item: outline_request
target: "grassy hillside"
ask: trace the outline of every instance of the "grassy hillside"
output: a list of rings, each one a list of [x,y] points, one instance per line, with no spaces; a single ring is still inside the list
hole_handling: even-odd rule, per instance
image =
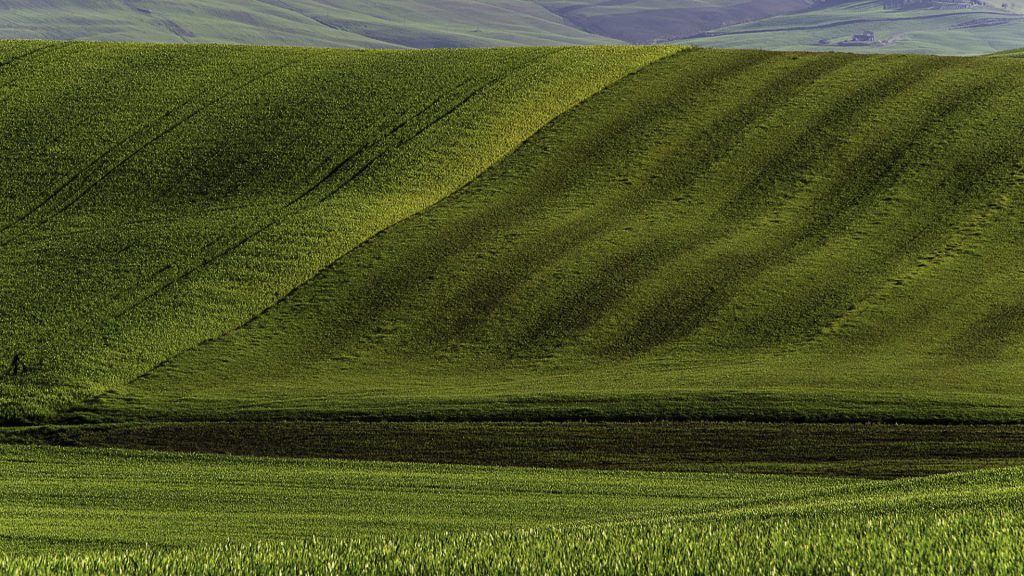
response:
[[[852,0],[844,2],[831,2],[797,13],[774,15],[751,22],[745,22],[701,33],[683,40],[685,44],[737,48],[752,48],[782,50],[836,50],[866,53],[914,53],[948,55],[976,55],[1022,47],[1024,43],[1024,17],[1019,8],[1002,9],[1003,2],[989,2],[982,6],[937,9],[930,6],[899,10],[885,9],[882,0]],[[874,42],[852,43],[853,36],[866,31],[874,33]]]
[[[654,48],[603,48],[388,52],[4,42],[3,171],[0,354],[27,367],[2,377],[0,405],[8,421],[354,419],[447,420],[675,420],[1024,422],[1024,395],[1018,375],[1024,328],[1016,285],[1020,279],[1021,61],[1009,58],[872,57]]]
[[[1016,286],[1020,273],[1021,63],[1012,59],[949,59],[929,57],[872,57],[696,50],[664,58],[610,86],[569,112],[457,193],[365,242],[242,327],[171,359],[89,409],[107,418],[213,419],[287,417],[437,419],[648,419],[966,421],[1021,421],[1024,411],[1019,371],[1024,330]]]
[[[17,495],[0,503],[6,521],[0,529],[0,569],[10,572],[61,574],[160,573],[339,573],[348,574],[475,573],[544,574],[553,571],[623,574],[642,572],[730,574],[745,573],[832,573],[839,567],[860,573],[931,572],[937,565],[954,572],[1014,574],[1021,563],[1021,468],[1012,468],[910,480],[879,482],[734,475],[683,475],[592,472],[588,473],[474,468],[152,455],[142,453],[40,449],[3,449],[2,458],[31,462],[20,466],[1,464],[4,493]],[[76,471],[74,485],[63,483],[71,467]],[[506,509],[510,489],[518,495],[513,506]],[[275,541],[248,541],[272,534]]]
[[[50,389],[57,402],[68,386],[106,389],[138,376],[167,357],[238,326],[365,239],[460,188],[558,114],[640,66],[675,51],[671,49],[536,49],[465,52],[354,52],[319,50],[8,42],[0,44],[4,93],[0,151],[4,158],[0,240],[5,256],[0,277],[0,345],[5,364],[18,355],[28,372],[4,377],[0,413],[17,416],[20,396]]]
[[[33,574],[332,573],[786,573],[931,571],[1013,573],[1019,568],[1024,450],[1024,301],[1018,288],[1024,275],[1024,60],[1010,57],[965,58],[639,47],[386,51],[0,41],[0,363],[0,572]]]

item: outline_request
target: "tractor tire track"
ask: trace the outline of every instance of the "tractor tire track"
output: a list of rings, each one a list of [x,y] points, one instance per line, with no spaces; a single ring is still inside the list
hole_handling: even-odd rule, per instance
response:
[[[59,186],[23,214],[0,229],[0,247],[7,247],[26,231],[18,229],[34,222],[37,227],[60,215],[76,204],[105,179],[122,167],[148,147],[206,110],[234,94],[282,70],[300,63],[310,57],[308,56],[274,68],[247,79],[239,84],[235,84],[218,93],[211,99],[206,99],[197,104],[193,101],[187,101],[168,111],[161,117],[137,130],[104,152],[83,168],[69,177]],[[57,201],[68,190],[72,197],[48,215],[42,214],[46,208]],[[127,147],[127,153],[117,158],[117,152]],[[83,188],[75,193],[74,188],[77,183],[82,183]],[[140,144],[135,143],[141,138],[146,139]]]
[[[177,276],[166,281],[134,303],[110,316],[110,321],[119,321],[149,301],[177,284],[190,278],[210,265],[231,254],[269,229],[315,205],[325,202],[363,175],[381,158],[411,142],[431,128],[441,123],[478,95],[542,60],[550,58],[564,49],[539,54],[479,85],[465,95],[459,97],[454,104],[447,106],[436,115],[426,117],[445,98],[439,98],[415,114],[408,120],[401,122],[379,139],[358,149],[336,165],[322,178],[290,201],[268,221],[241,237],[233,240],[215,253],[206,256]],[[405,127],[410,127],[412,134],[408,136],[402,134]],[[426,119],[422,125],[413,124],[416,119]],[[331,181],[341,179],[336,184]]]

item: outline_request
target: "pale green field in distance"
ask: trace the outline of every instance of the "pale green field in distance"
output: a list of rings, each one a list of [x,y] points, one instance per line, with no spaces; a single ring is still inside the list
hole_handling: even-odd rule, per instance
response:
[[[71,0],[0,0],[0,38],[178,43],[217,43],[365,48],[491,47],[498,46],[612,44],[624,42],[647,43],[674,39],[725,25],[802,9],[812,4],[811,0],[636,0],[630,2],[596,3],[586,0],[295,0],[284,2],[255,2],[232,0],[158,2],[154,0],[111,1]]]
[[[965,7],[945,0],[921,1],[906,9],[885,9],[882,0],[631,0],[627,2],[595,2],[588,0],[299,0],[264,2],[233,0],[159,2],[155,0],[0,0],[0,38],[22,39],[176,43],[212,43],[363,48],[417,48],[666,43],[775,50],[829,50],[970,55],[1024,47],[1024,5],[993,0]],[[872,30],[877,40],[867,45],[848,44],[853,35]]]
[[[926,7],[902,10],[884,9],[882,0],[853,0],[848,2],[833,3],[799,13],[777,15],[754,21],[727,26],[681,41],[688,45],[781,50],[827,51],[845,51],[857,53],[910,53],[948,55],[979,55],[1017,48],[1024,44],[1024,14],[1019,9],[1003,10],[999,2],[967,8],[942,8]],[[854,35],[860,35],[867,31],[873,32],[874,41],[862,44],[852,42]]]

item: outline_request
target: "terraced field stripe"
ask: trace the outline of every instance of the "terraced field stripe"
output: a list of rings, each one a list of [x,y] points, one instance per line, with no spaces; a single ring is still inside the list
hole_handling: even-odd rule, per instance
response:
[[[777,286],[790,283],[792,276],[808,274],[807,270],[838,268],[835,255],[823,255],[833,243],[864,236],[855,224],[873,216],[882,195],[891,189],[905,172],[912,169],[923,151],[916,146],[956,116],[965,112],[996,88],[995,83],[964,78],[965,66],[950,66],[939,76],[898,98],[899,106],[882,109],[886,114],[850,134],[865,134],[871,139],[868,143],[855,139],[842,154],[846,159],[817,171],[830,186],[815,204],[790,216],[798,226],[780,236],[770,235],[773,257],[765,259],[767,265],[734,296],[740,300],[736,307],[742,310],[752,300],[772,298]],[[751,325],[765,322],[762,317],[740,319],[740,324],[735,326],[736,317],[721,316],[703,330],[709,337],[717,331],[751,335],[754,331]],[[810,337],[830,321],[822,319],[806,329],[805,337]],[[863,268],[860,277],[843,282],[847,290],[866,280]],[[862,252],[857,261],[867,261]],[[807,302],[808,296],[795,300]]]
[[[568,160],[563,163],[570,168],[568,178],[561,172],[565,167],[556,167],[553,174],[541,172],[540,177],[547,180],[534,180],[521,186],[523,192],[510,196],[514,206],[497,205],[508,214],[490,216],[508,229],[519,227],[522,231],[510,242],[492,240],[497,235],[485,233],[480,236],[483,242],[473,249],[479,253],[489,255],[484,268],[473,271],[456,270],[454,275],[447,273],[439,277],[467,279],[463,284],[456,280],[449,285],[439,282],[425,300],[447,302],[436,309],[458,315],[445,318],[428,317],[428,321],[436,323],[412,330],[433,333],[434,337],[422,339],[438,342],[458,341],[474,331],[501,302],[502,298],[530,278],[529,267],[547,258],[560,256],[562,248],[584,240],[598,231],[604,222],[602,212],[617,211],[616,203],[622,204],[621,209],[636,209],[629,200],[639,203],[628,186],[617,192],[628,199],[595,200],[586,196],[587,180],[573,181],[572,170],[579,172],[580,160]],[[745,67],[735,73],[753,76],[760,74],[784,78],[774,90],[774,94],[785,94],[788,89],[805,83],[828,64],[811,66],[781,58],[769,58],[757,67]],[[594,142],[599,142],[610,133],[617,133],[616,144],[650,139],[647,145],[663,151],[664,145],[652,131],[663,130],[676,138],[680,131],[665,122],[665,117],[646,116],[649,128],[634,121],[617,130],[599,130]],[[717,96],[714,86],[692,87],[693,80],[682,74],[675,81],[681,89],[674,104],[696,118],[700,117],[701,106],[678,102],[679,98],[701,99],[701,90],[705,90],[709,101]],[[636,103],[637,114],[645,114],[672,104],[672,100],[657,100],[661,104],[654,106],[629,93],[626,86],[620,86],[608,96]],[[545,222],[545,211],[561,215],[574,214],[574,208],[592,205],[590,213],[578,219],[559,222],[559,226],[534,231],[537,222]],[[707,78],[723,82],[722,92],[736,92],[730,85],[743,86],[746,82],[734,74],[717,75],[712,72]],[[579,176],[590,177],[591,163],[614,150],[594,146],[599,153],[582,156],[587,167]],[[717,130],[718,114],[710,114],[704,130],[723,134],[728,139],[728,130]],[[758,109],[740,105],[731,111],[736,114],[756,114]],[[542,157],[531,161],[518,160],[523,166],[535,163],[551,166],[550,159]],[[641,84],[654,95],[670,90]],[[691,157],[694,166],[699,166],[704,160],[696,153]],[[524,196],[531,202],[517,205]],[[662,67],[669,67],[673,61],[664,61]],[[467,255],[461,254],[462,263],[468,262]],[[651,82],[651,76],[644,74],[645,82]],[[559,207],[556,202],[575,207]],[[646,159],[636,163],[650,164]],[[645,158],[641,153],[635,159]],[[412,311],[414,317],[422,316]]]
[[[1013,130],[979,128],[987,125],[994,128],[996,115],[987,111],[988,106],[1011,110],[1021,106],[1017,95],[1018,87],[1013,79],[986,87],[984,82],[962,100],[971,104],[953,107],[944,126],[949,128],[937,131],[922,141],[920,157],[927,159],[916,168],[903,173],[920,182],[916,184],[904,182],[897,190],[901,192],[908,186],[931,190],[932,194],[912,196],[906,203],[894,202],[890,210],[880,216],[881,224],[894,226],[879,234],[863,228],[857,240],[838,237],[833,240],[845,249],[837,254],[833,252],[819,258],[838,270],[849,270],[852,276],[838,279],[846,287],[860,287],[861,294],[869,294],[885,283],[886,277],[902,268],[920,269],[919,252],[948,244],[949,238],[956,237],[964,219],[973,220],[978,213],[988,213],[990,204],[1004,194],[998,182],[1006,180],[1017,168],[1006,160],[1024,154],[1018,142],[1011,135]],[[800,292],[793,293],[792,298],[801,298],[805,306],[828,307],[828,301],[822,302],[822,295],[809,295],[805,284],[801,284]],[[817,312],[809,318],[819,318],[818,330],[832,319]],[[990,134],[982,142],[967,145],[983,130]],[[864,257],[865,247],[874,256],[870,260]],[[859,252],[850,249],[859,244],[863,246]],[[979,113],[979,104],[986,111]]]
[[[708,239],[696,243],[693,248],[681,251],[679,257],[667,259],[661,264],[664,268],[647,280],[648,286],[639,285],[633,297],[645,302],[647,312],[638,316],[634,322],[636,334],[625,333],[625,340],[639,343],[649,336],[637,337],[662,321],[664,331],[654,330],[650,344],[656,346],[661,338],[668,342],[686,336],[729,299],[728,295],[747,279],[756,277],[794,245],[775,240],[779,233],[795,242],[809,232],[822,233],[805,228],[808,224],[792,217],[809,209],[815,214],[819,203],[828,201],[835,191],[827,187],[823,191],[816,183],[832,183],[819,177],[810,185],[798,181],[789,185],[769,171],[766,177],[753,190],[775,188],[774,194],[782,194],[779,200],[764,202],[764,213],[746,217],[741,214],[750,209],[726,207],[721,216],[697,220],[727,223],[718,233],[708,233]],[[906,89],[909,82],[920,82],[936,72],[936,66],[911,71],[893,68],[876,80],[864,79],[866,84],[875,86],[877,90],[858,93],[859,79],[840,79],[853,84],[852,90],[842,86],[835,91],[846,96],[833,101],[824,96],[813,97],[820,105],[817,112],[833,119],[836,134],[855,133],[865,114],[880,103]],[[825,160],[813,153],[796,165],[783,164],[785,178],[796,178],[803,173],[818,174]],[[613,351],[623,337],[617,328],[608,335],[608,349]],[[673,294],[673,290],[683,288],[673,278],[690,278],[686,289],[691,295]],[[800,125],[800,121],[779,116],[779,126]],[[692,302],[678,309],[682,316],[672,315],[672,302]],[[819,225],[827,227],[845,210],[838,210]],[[807,150],[821,150],[824,141],[804,143]],[[654,243],[672,245],[673,239],[667,235]],[[792,109],[801,110],[806,104],[794,103]],[[756,150],[757,142],[753,142],[754,151],[751,156],[764,155]],[[834,132],[830,131],[820,136],[828,140]],[[858,204],[845,207],[857,211]]]
[[[931,347],[936,345],[932,330],[940,328],[949,332],[948,319],[930,318],[920,306],[937,307],[954,305],[963,310],[962,318],[980,314],[989,303],[988,291],[978,284],[958,285],[942,279],[944,270],[957,265],[963,256],[972,256],[973,267],[980,272],[991,266],[1012,274],[1012,269],[1003,268],[1010,253],[1000,254],[1014,239],[1012,215],[1003,214],[1020,194],[1020,163],[1008,160],[1024,157],[1024,152],[1011,135],[1017,126],[1000,124],[987,108],[984,114],[975,109],[968,119],[966,111],[962,123],[968,127],[973,119],[983,124],[973,134],[985,130],[987,143],[994,142],[993,149],[980,153],[975,152],[977,147],[957,148],[955,140],[948,144],[950,150],[958,153],[943,157],[941,147],[928,150],[935,164],[953,164],[955,170],[933,178],[939,182],[935,189],[949,191],[954,205],[933,208],[941,228],[930,230],[926,227],[934,222],[925,220],[903,246],[912,249],[885,281],[881,281],[845,315],[836,320],[823,340],[852,345],[860,343],[879,345],[900,337],[904,345],[916,343]],[[1000,97],[989,103],[1013,111],[1023,105],[1017,94],[1005,88]],[[983,345],[984,335],[967,331],[962,334],[967,345]],[[973,153],[975,165],[966,169],[958,162],[967,149]],[[1000,220],[999,233],[1012,235],[1002,241],[992,236],[994,220]],[[938,343],[939,348],[956,347],[956,330],[947,333],[953,339]],[[869,326],[881,312],[890,319],[885,325]],[[988,198],[975,196],[985,185],[990,189]],[[993,254],[983,248],[989,243],[999,248]],[[996,330],[992,335],[1002,339],[1010,335]],[[966,289],[976,291],[976,296],[966,297]],[[1006,290],[998,290],[993,297],[997,299]],[[901,213],[893,211],[891,218],[898,218]],[[958,197],[966,193],[968,202]]]
[[[432,296],[449,302],[445,309],[462,310],[463,316],[452,319],[451,326],[438,338],[461,339],[474,332],[519,284],[533,276],[526,270],[534,270],[546,260],[561,256],[564,252],[598,234],[607,224],[609,218],[618,219],[623,211],[641,211],[648,200],[629,186],[612,187],[601,199],[586,198],[587,178],[592,178],[593,166],[603,158],[592,155],[586,158],[587,166],[582,181],[558,179],[559,169],[541,189],[548,192],[550,201],[530,205],[565,216],[553,226],[525,232],[507,247],[500,245],[482,246],[477,249],[495,252],[486,269],[466,276],[470,283],[441,288],[442,292]],[[803,85],[830,66],[829,62],[805,63],[780,58],[769,60],[765,67],[748,69],[753,77],[757,71],[775,77],[772,97],[779,98]],[[637,141],[651,137],[646,131],[665,131],[650,140],[657,145],[647,149],[656,159],[670,148],[663,139],[685,137],[686,131],[675,126],[664,117],[651,115],[646,118],[649,127],[633,124],[616,133],[616,147],[628,138]],[[730,137],[729,129],[718,124],[731,113],[755,118],[760,108],[745,104],[732,108],[723,105],[718,111],[702,116],[700,103],[679,106],[703,123],[694,132],[720,131],[724,140]],[[707,88],[706,95],[694,95],[698,102],[702,97],[714,101],[723,92],[737,93],[733,86],[743,86],[745,76],[736,77],[714,78],[724,84]],[[658,174],[657,160],[652,161],[645,157],[642,143],[634,157],[643,167],[654,166],[647,174]],[[531,210],[518,222],[521,228],[533,227],[530,221],[552,222]],[[637,103],[639,110],[662,110],[672,101],[661,100],[654,104]],[[687,157],[695,168],[708,161],[693,150]],[[689,79],[680,78],[677,83],[687,92]],[[686,161],[677,163],[675,168],[686,173]],[[632,172],[628,178],[643,180],[646,176]],[[647,86],[654,93],[660,92],[659,87]],[[634,138],[625,135],[638,133],[644,136]],[[603,157],[605,162],[616,160],[607,156]],[[608,131],[597,138],[607,138]],[[533,182],[525,188],[538,187]]]
[[[700,304],[700,321],[692,323],[687,334],[709,319],[728,303],[745,284],[755,280],[781,262],[786,262],[814,243],[816,238],[824,237],[870,206],[870,201],[885,183],[885,172],[871,178],[866,189],[845,190],[857,173],[870,172],[872,165],[861,163],[862,158],[854,158],[846,174],[829,175],[829,171],[838,165],[827,155],[805,166],[785,168],[794,178],[804,173],[814,175],[814,179],[806,183],[798,180],[781,188],[784,195],[781,203],[769,202],[767,215],[746,222],[727,210],[722,220],[729,223],[738,222],[738,226],[719,237],[701,244],[693,263],[682,263],[686,271],[674,269],[670,263],[661,281],[656,281],[654,285],[665,285],[665,277],[718,278],[710,281],[714,286],[712,296]],[[888,83],[864,82],[882,87],[861,101],[853,116],[841,116],[842,112],[835,110],[827,112],[846,119],[825,134],[826,139],[833,134],[857,134],[874,128],[864,126],[864,113],[907,90],[919,89],[921,81],[930,88],[937,68],[925,68],[923,76],[894,69]],[[892,171],[894,158],[881,158],[874,166]],[[655,293],[654,300],[671,301],[672,295]],[[929,124],[943,117],[939,115],[924,118]],[[719,278],[715,271],[729,271],[728,278]],[[915,79],[910,89],[902,78]],[[821,142],[807,149],[821,150]],[[954,99],[947,100],[954,106],[961,100]],[[836,203],[845,196],[848,202]],[[640,320],[638,325],[643,326],[646,321]]]
[[[628,275],[644,273],[648,268],[652,254],[671,254],[670,250],[662,251],[666,246],[675,246],[679,249],[686,244],[672,235],[680,231],[677,223],[665,238],[653,241],[647,237],[623,256],[623,249],[630,245],[615,237],[620,229],[648,231],[652,228],[651,216],[645,215],[645,211],[663,212],[667,209],[662,202],[671,198],[645,202],[641,193],[641,201],[618,206],[612,205],[611,218],[616,220],[614,233],[606,217],[605,231],[581,249],[569,250],[552,263],[531,274],[532,292],[525,290],[520,310],[529,310],[530,302],[536,302],[538,297],[547,304],[533,307],[533,322],[539,322],[543,328],[519,338],[512,343],[512,347],[525,345],[546,332],[564,330],[574,324],[577,329],[599,314],[605,301],[615,297],[608,293],[629,285]],[[687,143],[676,148],[683,158],[672,158],[654,171],[656,174],[686,172],[676,169],[694,147]],[[561,284],[557,283],[557,274],[567,272],[581,278],[581,283],[566,285],[572,291],[570,298],[590,299],[582,303],[578,300],[567,305]],[[676,197],[684,187],[673,177],[671,183],[659,178],[658,185]],[[812,87],[807,87],[790,95],[793,99],[821,100]],[[584,262],[590,267],[596,259],[599,273],[573,272],[574,263]],[[816,83],[831,75],[842,77],[844,68],[840,67],[818,79]],[[521,311],[506,311],[505,316],[517,317],[516,327],[520,326]],[[708,129],[698,125],[689,127],[696,135]],[[778,110],[770,109],[764,118],[779,114]],[[720,149],[719,154],[724,155],[729,148]],[[582,220],[591,217],[584,210]],[[758,124],[759,120],[753,119],[748,124]],[[528,325],[532,322],[528,317],[524,322]],[[739,123],[745,131],[747,124]]]
[[[691,180],[681,182],[676,177],[659,178],[657,184],[663,196],[645,197],[642,190],[637,192],[642,200],[611,207],[602,230],[584,244],[566,252],[533,274],[530,291],[524,291],[519,309],[529,309],[533,301],[533,321],[527,318],[524,323],[541,327],[518,338],[513,345],[520,345],[556,331],[560,344],[568,343],[570,335],[577,334],[596,319],[608,303],[617,300],[613,292],[618,292],[638,281],[660,260],[664,262],[680,251],[685,251],[697,239],[704,239],[712,232],[700,230],[691,231],[681,226],[678,218],[667,216],[676,212],[688,186],[692,186],[699,176],[695,175]],[[845,77],[845,65],[819,76],[812,85],[788,96],[797,103],[785,102],[779,109],[769,109],[764,116],[750,120],[749,125],[765,125],[789,107],[801,108],[800,100],[812,101],[818,105],[829,100],[814,92],[830,77]],[[679,174],[678,168],[698,142],[681,139],[682,144],[673,151],[682,157],[671,156],[653,172],[657,174]],[[580,282],[564,286],[572,291],[567,294],[553,276],[567,272],[582,277]],[[787,120],[780,123],[799,127],[803,136],[813,135],[816,129]],[[679,130],[691,130],[697,135],[706,129],[697,124]],[[729,146],[718,149],[718,160],[729,154]],[[622,237],[621,230],[637,230],[637,234]],[[695,218],[696,222],[706,222],[711,225],[712,220]],[[581,219],[592,218],[590,214],[583,212]],[[670,222],[671,230],[664,230],[665,222]],[[506,314],[522,317],[514,311]],[[785,147],[776,153],[785,154]]]

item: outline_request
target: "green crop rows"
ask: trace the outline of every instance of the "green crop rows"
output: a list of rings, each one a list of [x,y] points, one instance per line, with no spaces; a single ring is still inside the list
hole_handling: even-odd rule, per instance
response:
[[[6,494],[21,498],[0,503],[5,538],[22,546],[20,553],[0,554],[0,568],[9,573],[106,574],[251,574],[596,573],[614,574],[909,573],[941,567],[951,573],[1014,574],[1024,560],[1018,543],[1022,535],[1022,471],[1016,468],[888,482],[788,479],[784,476],[744,476],[542,471],[409,465],[333,464],[325,461],[267,460],[32,448],[2,450],[6,470],[1,482]],[[265,540],[270,533],[277,541],[239,544],[237,540]],[[305,536],[298,541],[279,540],[288,534]],[[46,551],[59,541],[65,553]],[[623,514],[646,519],[624,521]],[[71,469],[77,482],[66,483]]]

